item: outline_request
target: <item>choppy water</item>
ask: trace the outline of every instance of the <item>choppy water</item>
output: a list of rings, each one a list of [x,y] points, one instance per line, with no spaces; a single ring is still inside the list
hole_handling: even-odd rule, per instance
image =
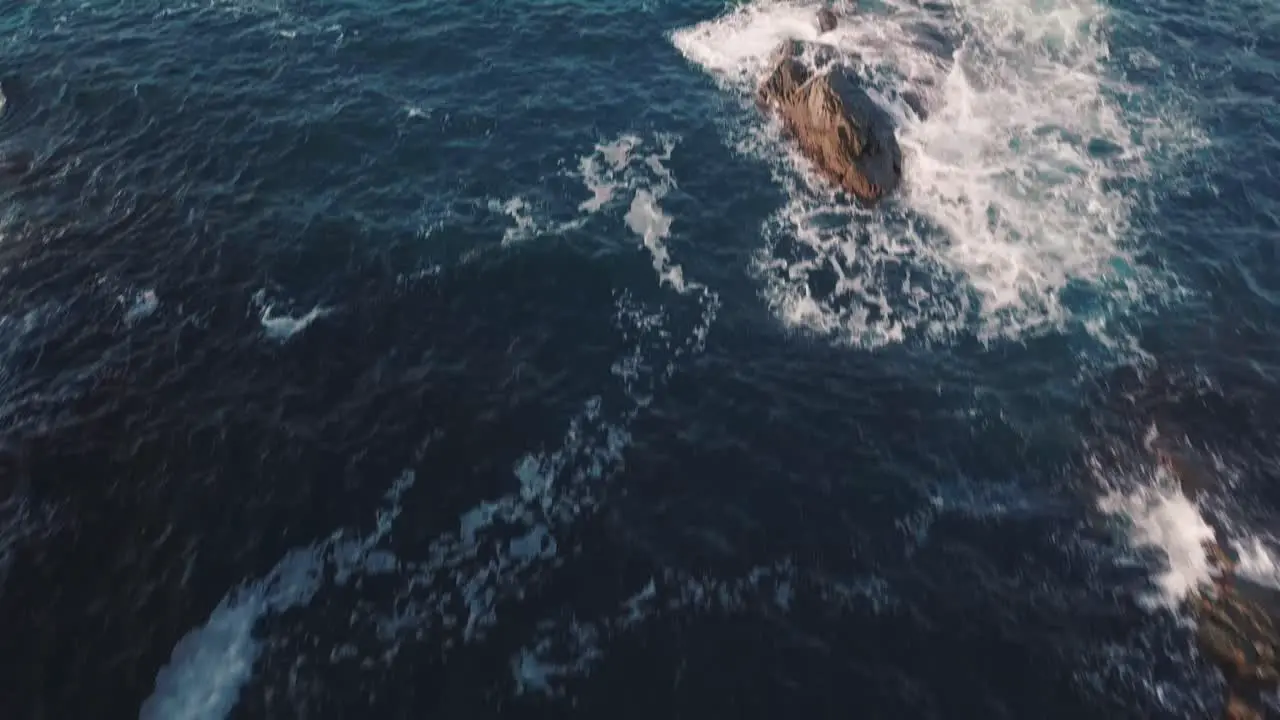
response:
[[[1206,717],[1219,709],[1221,679],[1198,654],[1178,602],[1210,573],[1200,542],[1218,529],[1237,546],[1249,577],[1280,589],[1279,266],[1275,263],[1280,189],[1280,11],[1261,1],[976,0],[868,2],[831,37],[895,121],[906,159],[902,192],[874,210],[858,209],[817,181],[749,97],[772,49],[785,37],[814,37],[813,3],[637,0],[389,3],[32,1],[0,10],[0,551],[0,702],[6,718],[443,717]],[[1193,505],[1154,459],[1153,448],[1175,449],[1209,491]]]

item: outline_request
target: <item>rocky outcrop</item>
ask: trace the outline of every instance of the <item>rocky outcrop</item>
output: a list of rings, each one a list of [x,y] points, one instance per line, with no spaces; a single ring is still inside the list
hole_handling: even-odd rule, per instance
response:
[[[758,88],[757,99],[762,106],[779,115],[786,133],[824,176],[847,192],[865,202],[874,203],[897,187],[901,176],[901,151],[894,135],[891,118],[861,89],[858,79],[849,69],[837,62],[834,51],[830,47],[790,40],[775,52],[770,71]]]
[[[1263,720],[1261,695],[1275,690],[1280,684],[1280,636],[1275,621],[1280,612],[1280,592],[1259,586],[1238,576],[1236,563],[1216,539],[1204,542],[1206,554],[1215,574],[1214,583],[1196,592],[1190,599],[1190,609],[1196,620],[1196,640],[1202,655],[1219,669],[1225,681],[1225,694],[1222,713],[1223,720]],[[1183,494],[1194,499],[1210,486],[1207,477],[1186,458],[1168,448],[1157,448],[1158,461],[1178,479]]]
[[[1272,591],[1249,584],[1236,577],[1235,564],[1216,543],[1208,543],[1206,550],[1219,575],[1212,587],[1200,591],[1194,599],[1192,608],[1197,620],[1197,641],[1203,655],[1222,671],[1226,687],[1223,717],[1232,720],[1260,720],[1264,717],[1259,696],[1280,687],[1280,639],[1273,618],[1275,608],[1267,607],[1260,596]]]

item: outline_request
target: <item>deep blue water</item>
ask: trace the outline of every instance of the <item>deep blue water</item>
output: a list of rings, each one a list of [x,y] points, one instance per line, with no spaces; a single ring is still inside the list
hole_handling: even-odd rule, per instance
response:
[[[4,718],[499,717],[1213,717],[1221,703],[1221,678],[1198,653],[1177,601],[1196,583],[1196,523],[1214,525],[1251,553],[1257,583],[1279,583],[1280,294],[1280,11],[1260,0],[867,2],[833,39],[895,119],[907,159],[904,190],[876,209],[858,208],[811,177],[750,103],[750,89],[777,40],[808,32],[813,5],[642,0],[472,2],[37,1],[0,3],[0,641]],[[1153,442],[1184,457],[1210,490],[1199,507],[1170,498],[1152,455]]]

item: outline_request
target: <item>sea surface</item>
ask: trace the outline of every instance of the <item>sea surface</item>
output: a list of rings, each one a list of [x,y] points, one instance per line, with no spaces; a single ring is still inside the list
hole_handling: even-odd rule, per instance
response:
[[[0,656],[0,713],[6,720],[81,718],[1205,718],[1219,713],[1223,680],[1198,651],[1184,600],[1210,576],[1202,542],[1218,532],[1252,581],[1280,590],[1280,9],[1268,0],[875,0],[836,3],[843,24],[820,41],[835,46],[894,120],[905,158],[903,187],[879,207],[863,208],[820,181],[751,100],[772,50],[786,38],[817,39],[812,2],[678,0],[0,0]],[[1187,498],[1156,451],[1186,458],[1205,494]]]

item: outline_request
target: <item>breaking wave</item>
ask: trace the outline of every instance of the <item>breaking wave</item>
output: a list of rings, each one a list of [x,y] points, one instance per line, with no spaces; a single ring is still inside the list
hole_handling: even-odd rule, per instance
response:
[[[974,334],[985,342],[1074,326],[1103,335],[1116,311],[1167,294],[1177,285],[1159,269],[1139,262],[1132,217],[1140,195],[1133,190],[1153,173],[1149,147],[1193,140],[1194,135],[1171,119],[1129,112],[1119,100],[1122,85],[1108,75],[1107,9],[1093,0],[1054,0],[1044,3],[958,1],[950,6],[889,0],[882,11],[856,12],[844,5],[840,27],[818,39],[813,18],[817,5],[763,0],[741,5],[721,17],[673,32],[674,46],[744,104],[743,115],[728,124],[730,140],[740,151],[767,160],[788,196],[784,205],[765,224],[758,265],[764,296],[784,323],[866,347],[914,339],[927,342]],[[871,96],[893,116],[904,153],[904,185],[896,198],[876,209],[855,208],[813,177],[807,162],[781,141],[777,126],[746,106],[775,46],[786,37],[829,43],[859,69]]]

